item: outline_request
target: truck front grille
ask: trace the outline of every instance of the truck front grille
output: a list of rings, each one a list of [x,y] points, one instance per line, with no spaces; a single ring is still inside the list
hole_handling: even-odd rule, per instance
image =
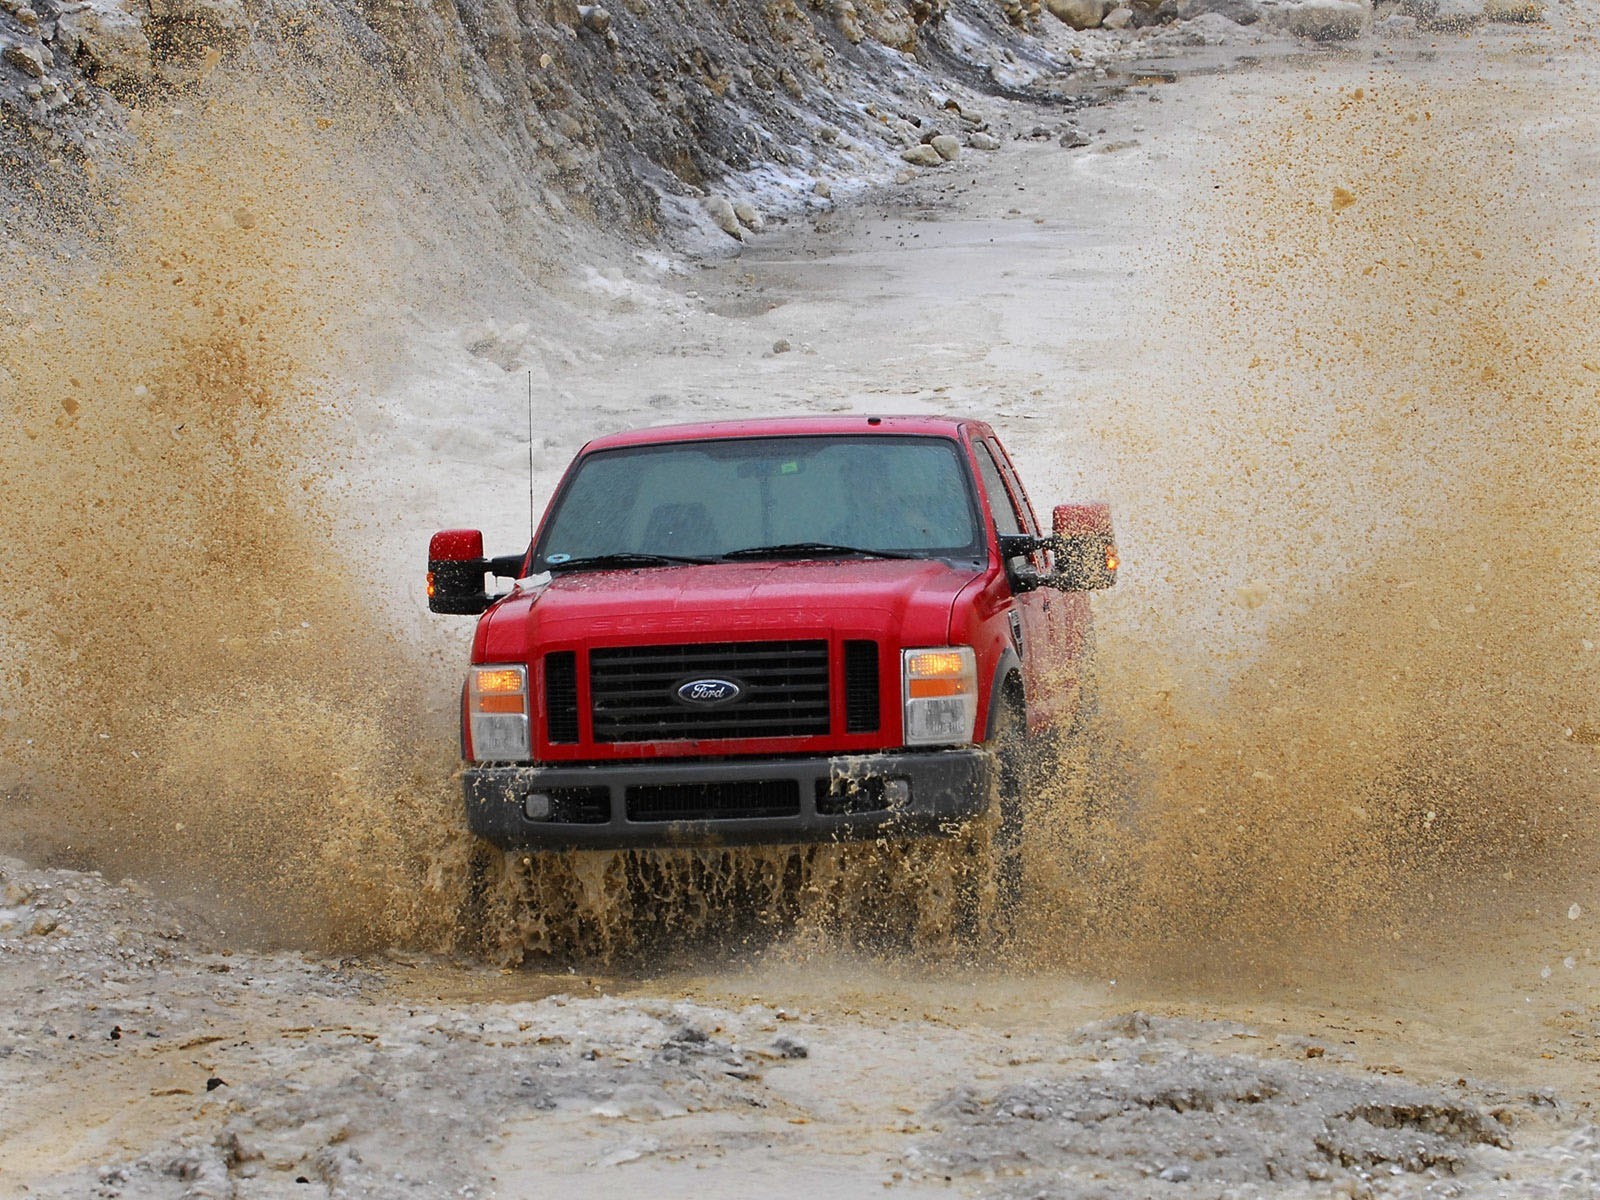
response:
[[[628,819],[636,822],[699,821],[729,819],[797,816],[800,810],[799,784],[792,780],[749,780],[708,783],[641,785],[625,788],[625,804]]]
[[[878,643],[866,640],[852,640],[844,643],[846,733],[875,733],[880,727],[880,705]]]
[[[590,684],[594,738],[599,743],[697,739],[782,738],[822,735],[830,731],[828,642],[822,640],[635,647],[597,649],[590,653]],[[700,679],[732,681],[741,689],[736,700],[699,708],[680,700],[679,687]]]
[[[580,738],[576,664],[576,654],[572,651],[557,651],[545,656],[546,734],[552,744],[577,743]]]

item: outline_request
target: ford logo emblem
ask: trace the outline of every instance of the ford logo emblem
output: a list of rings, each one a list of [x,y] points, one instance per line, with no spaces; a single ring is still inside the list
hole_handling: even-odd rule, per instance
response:
[[[737,699],[743,692],[742,686],[732,680],[713,678],[688,680],[677,687],[676,694],[679,700],[688,705],[700,707],[710,707],[729,703]]]

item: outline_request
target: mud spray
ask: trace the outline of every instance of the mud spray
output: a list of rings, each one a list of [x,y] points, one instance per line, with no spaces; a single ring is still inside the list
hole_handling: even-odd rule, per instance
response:
[[[414,748],[449,745],[449,730],[419,731],[429,680],[385,634],[362,582],[374,567],[341,542],[326,500],[337,483],[339,408],[358,392],[349,374],[352,334],[382,269],[334,135],[302,107],[217,80],[185,105],[135,119],[124,160],[90,200],[102,236],[84,257],[22,265],[6,288],[0,349],[0,448],[9,478],[0,531],[7,558],[3,707],[8,840],[31,855],[179,884],[214,904],[229,926],[328,945],[421,934],[438,923],[448,828],[440,793],[450,765]]]
[[[1130,475],[1119,509],[1128,567],[1123,591],[1102,608],[1102,750],[1068,759],[1030,863],[1048,909],[1026,941],[1031,960],[1215,976],[1350,966],[1386,946],[1568,900],[1594,889],[1597,697],[1600,368],[1591,337],[1600,324],[1594,233],[1569,185],[1540,171],[1564,157],[1559,120],[1543,125],[1547,142],[1520,144],[1503,133],[1506,107],[1552,112],[1553,96],[1489,83],[1425,89],[1391,79],[1283,100],[1240,141],[1250,148],[1200,179],[1171,280],[1151,306],[1163,349],[1104,437]]]
[[[1596,781],[1595,467],[1600,368],[1586,339],[1599,318],[1590,232],[1565,224],[1559,184],[1531,173],[1542,152],[1496,133],[1499,106],[1548,102],[1487,85],[1440,92],[1391,83],[1289,99],[1249,133],[1250,153],[1197,182],[1175,269],[1150,298],[1154,365],[1100,437],[1128,473],[1117,499],[1128,578],[1102,606],[1100,728],[1038,786],[1026,868],[1033,902],[1013,944],[1017,966],[1201,974],[1345,964],[1466,915],[1586,887]],[[188,883],[241,918],[308,943],[446,942],[464,912],[503,962],[535,952],[617,955],[668,932],[713,928],[799,948],[886,940],[950,951],[970,847],[828,847],[782,852],[480,857],[471,870],[449,775],[453,732],[425,718],[442,673],[378,627],[335,511],[341,404],[361,402],[355,329],[374,330],[357,297],[387,294],[347,147],[295,105],[219,93],[136,130],[128,167],[106,190],[102,243],[83,259],[26,270],[5,300],[0,440],[12,493],[0,516],[12,600],[4,617],[6,788],[13,841],[38,856]]]

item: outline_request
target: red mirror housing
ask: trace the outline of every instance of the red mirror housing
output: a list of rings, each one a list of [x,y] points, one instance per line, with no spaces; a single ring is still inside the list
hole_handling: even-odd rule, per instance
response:
[[[483,537],[480,530],[452,529],[435,533],[430,540],[428,557],[431,562],[437,561],[458,562],[484,559]]]
[[[1120,559],[1116,548],[1109,505],[1104,502],[1056,506],[1053,510],[1053,529],[1057,542],[1056,578],[1063,590],[1096,590],[1111,587],[1116,582]]]
[[[452,529],[438,532],[430,539],[427,581],[427,593],[430,611],[447,614],[472,615],[482,613],[491,602],[485,587],[485,577],[490,565],[484,557],[482,532],[477,530]]]

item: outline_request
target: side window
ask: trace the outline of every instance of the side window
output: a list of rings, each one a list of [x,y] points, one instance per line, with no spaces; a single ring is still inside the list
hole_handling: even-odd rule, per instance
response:
[[[1018,534],[1024,532],[1023,524],[1019,519],[1003,477],[1002,471],[988,442],[978,442],[977,447],[977,457],[980,475],[991,507],[998,532],[1002,534]]]
[[[989,445],[996,458],[1014,500],[1024,532],[1031,534],[1039,534],[1039,529],[1026,490],[1017,474],[1006,451],[997,441],[990,441]]]

